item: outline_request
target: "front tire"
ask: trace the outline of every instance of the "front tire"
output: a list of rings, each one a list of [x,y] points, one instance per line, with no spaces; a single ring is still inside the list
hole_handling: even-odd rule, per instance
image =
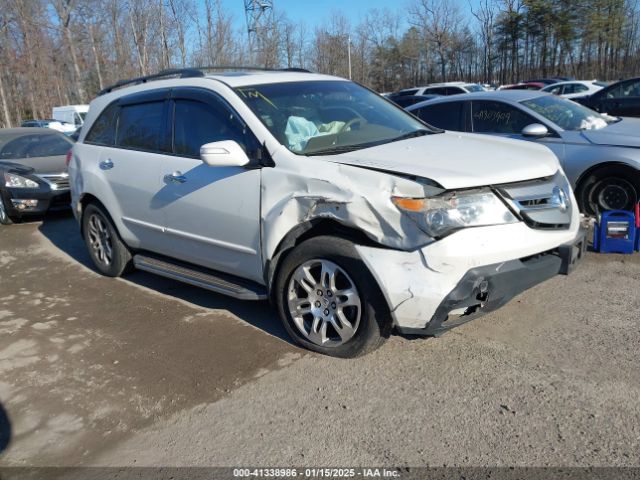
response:
[[[596,216],[607,210],[627,210],[632,211],[640,199],[640,173],[629,168],[614,166],[607,166],[593,172],[583,179],[576,190],[576,195],[581,211],[586,214]]]
[[[0,196],[0,225],[11,225],[16,220],[8,214],[8,212],[1,195]]]
[[[391,322],[387,304],[375,280],[358,255],[353,243],[335,237],[323,236],[310,239],[300,244],[284,259],[276,281],[275,297],[279,314],[288,333],[298,343],[308,349],[331,356],[346,358],[356,357],[374,350],[383,344],[391,330]]]
[[[89,204],[85,209],[82,219],[83,221],[83,236],[93,262],[99,272],[106,276],[117,277],[132,269],[132,257],[130,251],[121,239],[108,214],[100,207],[94,204]]]

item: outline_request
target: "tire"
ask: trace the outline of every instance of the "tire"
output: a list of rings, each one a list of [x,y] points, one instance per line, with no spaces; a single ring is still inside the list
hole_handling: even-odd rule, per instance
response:
[[[640,172],[632,169],[620,166],[608,166],[594,171],[582,179],[576,191],[576,196],[581,211],[588,215],[596,216],[607,210],[633,210],[635,205],[640,199]]]
[[[380,347],[389,336],[392,324],[387,303],[371,273],[359,257],[353,244],[341,238],[326,236],[311,238],[297,246],[284,258],[277,274],[274,295],[278,312],[288,333],[297,343],[310,350],[335,357],[350,358],[366,354]],[[298,308],[302,313],[294,316]]]
[[[17,219],[9,215],[3,199],[1,195],[0,196],[0,225],[10,225],[14,223]]]
[[[108,214],[99,206],[95,204],[90,204],[85,208],[82,219],[83,236],[93,262],[99,272],[105,276],[118,277],[132,269],[132,255],[121,239]]]

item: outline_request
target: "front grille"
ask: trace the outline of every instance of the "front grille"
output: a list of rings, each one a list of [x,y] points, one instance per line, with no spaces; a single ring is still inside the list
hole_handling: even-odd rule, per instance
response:
[[[531,228],[540,229],[569,229],[571,222],[573,206],[571,200],[571,189],[565,176],[558,171],[554,176],[535,180],[497,186],[497,191],[502,197],[522,218]]]
[[[39,177],[45,181],[50,185],[53,190],[68,190],[70,187],[69,178],[68,174],[64,173],[65,174],[47,174],[39,175]]]

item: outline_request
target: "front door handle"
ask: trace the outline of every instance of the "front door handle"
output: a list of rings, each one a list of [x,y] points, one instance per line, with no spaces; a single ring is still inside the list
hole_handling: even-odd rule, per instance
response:
[[[101,161],[99,164],[100,169],[105,170],[113,169],[114,165],[111,159],[106,159],[108,160]]]
[[[186,176],[183,175],[180,171],[176,171],[171,174],[168,174],[164,176],[164,181],[168,183],[172,183],[181,184],[186,182],[187,180]]]

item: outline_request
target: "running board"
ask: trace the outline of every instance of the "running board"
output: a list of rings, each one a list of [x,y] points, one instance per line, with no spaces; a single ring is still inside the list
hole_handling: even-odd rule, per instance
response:
[[[136,268],[145,271],[222,294],[244,300],[263,300],[267,298],[267,291],[265,287],[251,281],[223,273],[191,265],[171,259],[162,259],[146,255],[138,254],[133,257],[133,262]]]

